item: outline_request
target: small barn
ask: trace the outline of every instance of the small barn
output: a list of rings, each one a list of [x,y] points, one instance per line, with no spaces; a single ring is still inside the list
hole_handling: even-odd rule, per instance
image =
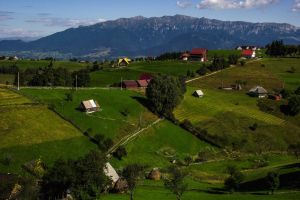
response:
[[[198,61],[204,62],[207,61],[207,54],[208,50],[203,48],[194,48],[196,49],[192,49],[192,52],[191,50],[189,60]]]
[[[96,102],[98,101],[92,100],[88,100],[86,101],[82,101],[80,106],[83,111],[87,113],[91,113],[96,112],[100,110],[100,107],[98,103]]]
[[[247,58],[255,58],[256,56],[256,52],[254,50],[250,49],[244,49],[246,50],[242,50],[242,57]]]
[[[190,55],[189,53],[183,53],[182,55],[181,53],[180,59],[184,61],[187,61],[189,59]]]
[[[104,169],[104,174],[111,180],[113,185],[117,182],[120,178],[116,171],[112,166],[110,163],[106,163],[104,168],[103,171]]]
[[[148,83],[149,84],[147,80],[137,80],[138,86],[142,88],[144,88],[148,87]]]
[[[256,86],[249,90],[249,95],[252,96],[262,98],[264,98],[268,96],[268,94],[267,90],[260,86]]]
[[[194,90],[193,96],[200,98],[201,98],[205,95],[204,94],[202,90],[196,90],[195,92]]]
[[[138,88],[139,87],[137,81],[133,80],[124,80],[122,83],[122,87],[128,89]]]
[[[118,66],[128,66],[131,60],[128,58],[120,58],[118,61]]]

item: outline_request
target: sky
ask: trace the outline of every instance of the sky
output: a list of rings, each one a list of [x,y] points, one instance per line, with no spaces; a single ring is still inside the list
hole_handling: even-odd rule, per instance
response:
[[[179,14],[197,17],[203,17],[222,20],[231,21],[266,22],[288,23],[300,27],[300,0],[0,0],[0,38],[13,37],[40,37],[52,34],[73,27],[77,27],[81,25],[89,25],[104,21],[127,17],[141,16],[148,17],[158,17],[166,15],[174,15]]]

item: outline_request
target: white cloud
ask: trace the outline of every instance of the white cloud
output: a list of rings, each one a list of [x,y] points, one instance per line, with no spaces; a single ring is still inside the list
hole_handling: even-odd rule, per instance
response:
[[[263,7],[271,5],[278,2],[280,0],[203,0],[195,6],[199,9],[241,9],[245,8],[248,9],[252,8]]]
[[[39,37],[44,35],[46,34],[42,31],[37,31],[27,30],[20,28],[7,28],[3,29],[0,29],[0,37]]]
[[[44,17],[41,15],[39,15],[39,18],[34,19],[26,20],[26,22],[31,23],[38,23],[42,24],[46,26],[53,27],[67,27],[67,28],[71,27],[86,26],[95,24],[100,22],[104,22],[106,20],[102,19],[75,19],[65,18],[51,17],[47,17],[49,16]]]
[[[296,12],[296,11],[300,11],[300,0],[295,0],[294,3],[293,8],[292,6],[292,10]]]
[[[190,6],[191,6],[191,2],[187,0],[178,0],[177,2],[177,6],[181,8],[186,8]]]

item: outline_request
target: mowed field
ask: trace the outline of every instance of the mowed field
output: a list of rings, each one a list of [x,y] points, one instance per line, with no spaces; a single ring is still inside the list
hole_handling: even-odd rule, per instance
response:
[[[141,74],[147,73],[152,74],[165,74],[177,76],[185,76],[188,70],[190,70],[194,72],[202,67],[202,63],[198,62],[194,62],[172,61],[144,61],[142,62],[134,62],[130,64],[127,68],[116,69],[108,68],[104,68],[104,70],[91,73],[91,86],[102,86],[106,87],[114,83],[120,83],[121,79],[126,80],[137,80]]]
[[[113,89],[109,90],[101,89],[81,89],[75,92],[74,90],[73,101],[67,101],[65,94],[70,92],[70,90],[60,89],[22,89],[21,93],[37,101],[53,107],[55,111],[61,115],[84,132],[89,129],[91,129],[90,135],[101,134],[116,141],[121,138],[136,131],[140,128],[149,124],[156,120],[156,116],[149,111],[138,102],[144,98],[144,97],[138,93],[133,91]],[[84,113],[78,109],[82,101],[92,99],[96,100],[101,108],[100,112],[89,114]],[[127,112],[127,116],[123,114]]]
[[[175,109],[174,113],[177,119],[181,121],[187,119],[197,126],[207,130],[210,135],[220,137],[223,142],[228,144],[230,143],[239,144],[248,150],[258,148],[257,146],[262,146],[262,141],[267,140],[270,149],[285,150],[289,144],[300,141],[300,128],[298,123],[285,117],[280,117],[260,111],[257,105],[257,98],[250,97],[246,94],[249,89],[257,85],[261,85],[270,92],[274,89],[281,89],[285,79],[278,75],[276,72],[285,70],[285,66],[289,66],[292,62],[296,68],[297,59],[288,59],[289,62],[281,61],[281,65],[273,65],[274,69],[270,70],[272,61],[276,62],[272,59],[248,63],[245,67],[240,67],[230,68],[216,74],[191,82],[187,92],[182,103]],[[245,81],[247,85],[242,85],[243,91],[227,91],[216,89],[222,85],[229,86],[233,84],[238,80]],[[296,85],[300,86],[299,77],[297,74],[290,74],[285,84],[289,86],[294,89]],[[196,98],[192,96],[193,92],[197,89],[201,89],[205,94],[203,98]],[[259,127],[254,131],[249,128],[256,123]],[[298,64],[297,70],[300,69]],[[287,81],[292,79],[292,82]],[[265,62],[265,66],[262,66]]]
[[[59,158],[75,158],[85,154],[95,147],[82,133],[69,123],[64,120],[51,111],[45,106],[32,103],[32,101],[16,93],[6,89],[0,89],[0,111],[1,115],[0,128],[0,157],[1,161],[6,158],[10,158],[11,162],[8,166],[0,161],[0,168],[1,172],[17,173],[21,171],[21,165],[27,162],[41,158],[46,164],[50,164]]]
[[[288,58],[281,58],[275,59],[265,58],[261,63],[265,65],[265,67],[283,81],[284,83],[285,88],[289,89],[294,90],[300,86],[300,58],[292,58],[294,59]],[[292,67],[295,68],[295,72],[291,73],[290,71]]]
[[[207,148],[212,149],[215,148],[206,143],[198,139],[188,132],[166,120],[164,120],[147,130],[142,133],[136,138],[125,146],[129,156],[124,157],[122,161],[112,159],[112,163],[117,167],[127,166],[127,164],[138,163],[144,165],[146,165],[150,168],[158,167],[163,168],[168,167],[173,160],[182,160],[188,155],[192,156],[197,155],[199,151]]]
[[[46,60],[30,61],[32,60],[21,60],[13,61],[5,60],[1,60],[0,63],[0,67],[8,67],[14,65],[18,66],[19,68],[24,70],[28,68],[36,68],[45,67],[49,65],[50,61]],[[82,63],[66,61],[53,61],[53,67],[58,68],[60,67],[63,68],[69,69],[70,71],[74,71],[86,68],[89,65],[86,63]]]

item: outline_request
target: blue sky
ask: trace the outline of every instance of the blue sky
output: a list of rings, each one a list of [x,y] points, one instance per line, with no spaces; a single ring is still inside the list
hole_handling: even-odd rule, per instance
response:
[[[197,17],[204,17],[223,20],[237,21],[262,22],[272,22],[289,23],[300,27],[300,0],[0,0],[0,37],[20,37],[29,36],[38,37],[48,35],[72,27],[76,27],[80,25],[88,25],[107,20],[111,20],[123,17],[131,17],[141,15],[147,17],[181,14]]]

